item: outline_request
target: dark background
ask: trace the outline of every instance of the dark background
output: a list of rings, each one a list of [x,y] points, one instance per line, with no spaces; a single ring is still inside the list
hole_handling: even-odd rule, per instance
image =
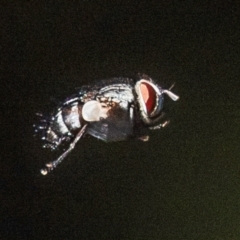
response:
[[[128,1],[96,1],[92,0],[72,1],[50,1],[10,1],[1,3],[1,79],[2,113],[0,118],[2,136],[0,170],[1,180],[0,184],[1,192],[0,233],[2,239],[142,239],[146,240],[173,239],[194,239],[235,240],[240,239],[240,164],[239,135],[240,131],[239,88],[240,45],[239,22],[239,1],[218,1],[152,1],[135,3]],[[65,161],[53,172],[45,177],[40,175],[39,169],[47,162],[56,158],[59,154],[42,149],[40,141],[33,137],[33,124],[35,120],[35,112],[49,110],[52,97],[61,98],[75,91],[75,87],[100,79],[116,76],[128,76],[139,72],[145,73],[158,80],[162,86],[168,87],[175,81],[174,93],[181,95],[180,101],[175,103],[167,99],[165,105],[171,124],[162,131],[151,132],[149,142],[144,143],[139,141],[121,142],[107,144],[92,138],[87,138],[79,142],[77,147]]]

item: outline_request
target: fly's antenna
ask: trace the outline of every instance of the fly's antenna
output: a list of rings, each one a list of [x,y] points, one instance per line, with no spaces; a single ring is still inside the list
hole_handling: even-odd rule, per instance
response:
[[[175,81],[170,87],[168,90],[171,91],[171,90],[175,85]]]
[[[172,87],[173,88],[175,84],[175,81],[170,87],[169,89],[166,89],[162,91],[164,93],[168,95],[173,101],[177,101],[179,98],[180,97],[172,92],[171,91]]]

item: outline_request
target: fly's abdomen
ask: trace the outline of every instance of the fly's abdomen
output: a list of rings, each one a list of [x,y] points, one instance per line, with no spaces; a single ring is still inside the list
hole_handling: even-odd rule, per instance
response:
[[[77,102],[76,103],[69,105],[71,106],[64,107],[62,111],[62,115],[63,121],[66,126],[68,129],[68,131],[73,131],[81,128],[80,117],[81,117],[80,114],[81,108]]]
[[[43,147],[50,148],[53,150],[57,148],[61,143],[65,142],[69,142],[74,136],[77,130],[81,129],[80,114],[79,108],[81,108],[81,106],[77,103],[79,102],[75,102],[70,104],[59,109],[59,111],[55,114],[49,117],[47,117],[43,115],[39,115],[41,118],[40,123],[34,126],[36,132],[40,132],[42,136],[42,141],[43,139],[45,143],[44,143]]]

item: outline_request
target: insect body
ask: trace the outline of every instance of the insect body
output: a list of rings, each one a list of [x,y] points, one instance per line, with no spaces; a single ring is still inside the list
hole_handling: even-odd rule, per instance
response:
[[[172,100],[176,101],[179,97],[167,89],[163,89],[158,85],[149,77],[145,75],[141,75],[137,79],[123,78],[113,78],[108,80],[100,81],[97,84],[81,87],[77,93],[63,101],[53,114],[46,116],[39,114],[40,120],[38,124],[34,125],[35,131],[40,133],[44,143],[43,147],[51,148],[53,150],[64,144],[68,144],[68,149],[56,160],[46,164],[46,168],[42,169],[41,173],[45,175],[59,164],[68,154],[83,135],[87,134],[106,142],[126,140],[133,138],[137,138],[144,141],[148,140],[148,136],[143,134],[143,130],[150,129],[159,129],[165,126],[170,121],[163,121],[163,103],[165,94],[169,96]]]

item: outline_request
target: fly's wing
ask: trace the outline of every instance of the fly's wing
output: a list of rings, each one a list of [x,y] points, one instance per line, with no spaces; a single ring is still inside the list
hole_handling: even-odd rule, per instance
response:
[[[116,141],[120,141],[125,140],[132,136],[133,134],[133,116],[131,112],[133,111],[132,106],[128,109],[122,109],[118,107],[114,108],[116,109],[111,109],[111,114],[113,114],[105,119],[101,119],[100,121],[93,122],[88,125],[87,133],[97,138],[107,142]]]
[[[88,125],[87,133],[95,137],[108,142],[113,141],[119,141],[128,139],[133,134],[134,118],[134,100],[133,89],[132,85],[124,83],[117,83],[106,86],[100,89],[98,94],[96,98],[100,103],[105,104],[109,107],[108,117],[104,118],[99,121],[93,122]]]

